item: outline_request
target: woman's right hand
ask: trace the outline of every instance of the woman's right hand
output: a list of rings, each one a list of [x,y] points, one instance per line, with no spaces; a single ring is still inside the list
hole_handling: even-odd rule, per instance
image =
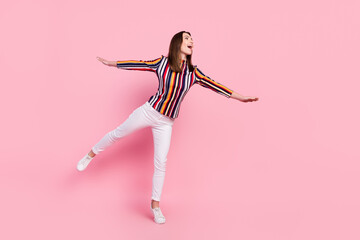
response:
[[[110,66],[114,66],[114,62],[110,61],[107,60],[100,57],[96,57],[97,59],[98,60],[104,64],[105,65]]]

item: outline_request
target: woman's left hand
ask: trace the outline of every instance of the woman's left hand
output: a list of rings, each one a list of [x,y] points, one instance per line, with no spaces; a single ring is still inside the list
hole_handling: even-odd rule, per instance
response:
[[[260,98],[256,97],[248,96],[244,96],[239,99],[239,100],[243,102],[251,102],[256,101]]]

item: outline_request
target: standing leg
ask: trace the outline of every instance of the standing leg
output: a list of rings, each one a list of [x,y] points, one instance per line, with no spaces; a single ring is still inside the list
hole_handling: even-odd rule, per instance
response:
[[[158,124],[152,128],[154,143],[154,172],[153,177],[152,196],[152,200],[159,202],[161,197],[161,194],[163,187],[165,176],[167,156],[169,150],[171,138],[172,130],[172,123],[166,122]]]

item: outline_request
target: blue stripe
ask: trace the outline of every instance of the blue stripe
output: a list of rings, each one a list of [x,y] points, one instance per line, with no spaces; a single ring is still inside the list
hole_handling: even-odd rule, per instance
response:
[[[194,84],[198,84],[204,87],[212,90],[222,95],[229,97],[230,93],[226,90],[222,89],[223,85],[222,85],[217,82],[216,83],[220,85],[219,87],[215,86],[210,82],[206,79],[202,80],[201,77],[195,74],[195,68],[193,72],[189,72],[188,66],[186,65],[182,73],[176,73],[173,93],[171,94],[170,99],[167,105],[164,109],[165,115],[172,118],[178,118],[181,103],[187,93]],[[161,54],[161,57],[150,61],[145,61],[133,63],[126,62],[124,63],[117,63],[117,67],[122,69],[133,70],[139,70],[152,71],[156,73],[159,81],[158,90],[154,95],[150,97],[148,101],[153,108],[156,102],[158,103],[156,110],[160,112],[169,93],[171,77],[173,73],[169,65],[168,58]],[[197,68],[197,65],[194,65],[199,74],[203,75],[215,82],[214,80],[204,74],[201,70]],[[150,62],[160,60],[154,64],[150,64]],[[165,71],[168,66],[168,72],[165,76]],[[182,78],[180,80],[181,74],[183,74]],[[192,78],[195,80],[192,83]],[[180,84],[182,85],[180,89]]]

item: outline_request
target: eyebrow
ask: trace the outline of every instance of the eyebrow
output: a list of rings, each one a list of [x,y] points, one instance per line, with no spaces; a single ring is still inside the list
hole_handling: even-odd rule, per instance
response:
[[[190,35],[186,35],[183,37],[191,37],[192,38]]]

